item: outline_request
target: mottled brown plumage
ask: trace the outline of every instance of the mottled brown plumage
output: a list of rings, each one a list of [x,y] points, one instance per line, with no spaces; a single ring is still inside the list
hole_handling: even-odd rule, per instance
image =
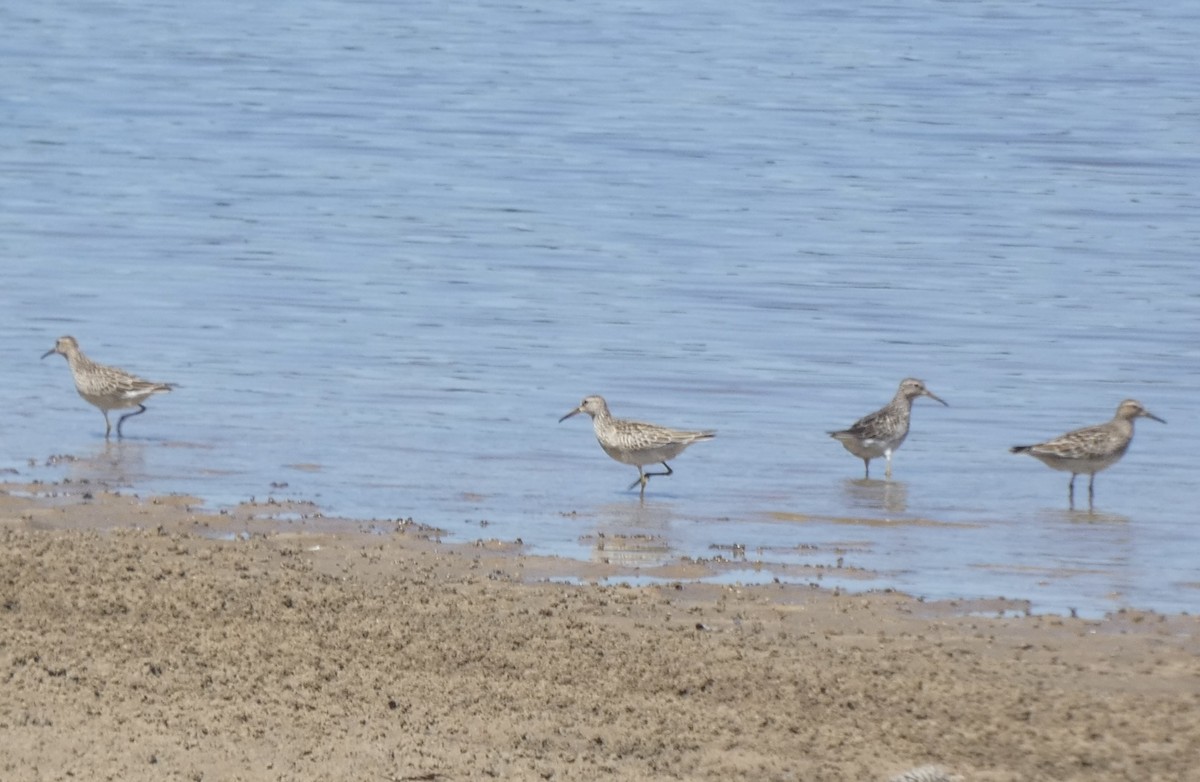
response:
[[[913,400],[920,396],[927,396],[947,406],[947,403],[928,390],[922,381],[914,378],[907,378],[901,382],[893,399],[884,407],[858,420],[846,430],[829,432],[830,436],[840,441],[846,450],[865,461],[865,478],[869,478],[869,464],[871,459],[883,456],[888,460],[885,475],[890,479],[892,470],[892,453],[899,448],[908,434]]]
[[[122,436],[121,428],[125,419],[145,412],[144,401],[153,394],[172,391],[174,384],[150,382],[117,368],[96,363],[90,359],[81,351],[75,338],[71,336],[63,336],[58,339],[52,349],[43,354],[42,358],[57,353],[66,357],[77,391],[81,397],[102,411],[106,424],[106,439],[109,435],[112,427],[108,417],[109,410],[137,407],[139,411],[122,415],[117,426],[118,437]]]
[[[964,782],[963,777],[939,767],[931,765],[927,765],[903,772],[889,779],[888,782]]]
[[[642,497],[649,478],[658,475],[669,475],[674,472],[666,461],[674,458],[690,445],[699,441],[711,439],[715,436],[715,431],[689,431],[673,429],[643,422],[613,418],[603,397],[593,395],[585,398],[578,407],[560,418],[561,422],[579,413],[586,413],[592,417],[595,434],[603,450],[612,458],[622,463],[636,466],[640,476],[629,488],[641,484]],[[660,462],[666,469],[666,473],[644,473],[643,466]]]
[[[1009,450],[1015,454],[1028,453],[1053,469],[1072,472],[1069,487],[1069,504],[1074,507],[1074,480],[1077,474],[1089,474],[1089,508],[1093,506],[1095,474],[1111,466],[1121,459],[1130,445],[1134,432],[1134,419],[1144,416],[1165,424],[1165,421],[1149,412],[1137,400],[1127,399],[1120,403],[1113,418],[1106,423],[1074,430],[1048,441],[1034,445],[1014,446]]]

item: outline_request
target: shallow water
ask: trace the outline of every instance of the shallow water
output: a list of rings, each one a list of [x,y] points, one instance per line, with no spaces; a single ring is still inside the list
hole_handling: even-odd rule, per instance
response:
[[[248,7],[56,3],[0,12],[5,208],[0,213],[6,328],[0,358],[11,396],[0,429],[0,464],[30,478],[106,478],[139,491],[194,492],[215,507],[266,495],[315,499],[329,515],[415,518],[464,537],[520,538],[537,552],[594,558],[597,535],[647,535],[663,542],[656,556],[716,557],[744,545],[751,581],[779,563],[869,568],[879,577],[851,588],[895,587],[928,597],[1028,597],[1037,611],[1200,608],[1200,539],[1187,443],[1197,442],[1200,145],[1194,97],[1194,48],[1200,16],[1182,1],[1142,7],[902,2],[861,7],[776,3],[387,4],[305,0]],[[1066,477],[1006,448],[1107,419],[1123,397],[1138,398],[1169,424],[1143,421],[1127,458],[1097,479],[1096,513],[1066,511]],[[634,472],[601,453],[584,418],[556,421],[587,393],[604,393],[616,415],[720,432],[674,461],[675,476],[652,480],[644,505],[626,488]],[[105,444],[101,416],[75,395],[61,358],[36,359],[66,332],[93,357],[181,387],[128,424],[126,441]],[[920,399],[891,483],[861,480],[861,463],[824,434],[884,404],[905,375],[921,376],[951,407]],[[54,453],[77,460],[40,467]]]

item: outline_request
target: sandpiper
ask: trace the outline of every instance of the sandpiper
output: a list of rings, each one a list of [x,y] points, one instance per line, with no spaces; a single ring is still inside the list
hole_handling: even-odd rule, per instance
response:
[[[1071,431],[1056,438],[1039,444],[1011,447],[1010,451],[1015,454],[1028,453],[1053,469],[1070,472],[1069,495],[1069,506],[1074,509],[1074,481],[1077,474],[1089,474],[1088,498],[1089,509],[1093,507],[1095,474],[1111,466],[1121,459],[1130,445],[1134,432],[1134,419],[1143,416],[1166,424],[1164,420],[1146,410],[1139,401],[1127,399],[1120,403],[1113,418],[1105,423]]]
[[[153,394],[172,391],[174,384],[147,381],[118,368],[99,364],[91,360],[81,351],[75,337],[62,335],[56,342],[55,347],[43,354],[42,359],[56,352],[65,357],[69,365],[77,391],[81,397],[102,411],[106,422],[106,440],[112,429],[108,416],[110,410],[137,407],[138,411],[122,415],[118,421],[117,430],[118,438],[122,437],[121,425],[128,418],[145,412],[146,408],[143,402]]]
[[[885,475],[890,479],[892,472],[892,454],[904,441],[908,433],[913,400],[920,396],[927,396],[945,405],[949,405],[925,387],[923,381],[912,378],[902,380],[892,401],[882,408],[858,420],[846,430],[829,432],[830,436],[840,441],[846,450],[865,461],[865,478],[869,478],[869,464],[871,459],[881,456],[886,457],[887,463]]]
[[[603,450],[612,458],[619,462],[637,467],[640,477],[628,487],[641,486],[640,496],[644,498],[645,487],[650,477],[671,475],[673,471],[666,461],[677,456],[690,445],[699,441],[713,439],[715,431],[684,431],[636,421],[613,418],[603,397],[593,395],[584,398],[579,406],[559,419],[559,423],[579,413],[586,413],[592,417],[595,434]],[[667,472],[644,473],[643,466],[660,462]]]
[[[914,768],[890,778],[887,782],[963,782],[963,777],[936,766],[928,765],[917,768]]]

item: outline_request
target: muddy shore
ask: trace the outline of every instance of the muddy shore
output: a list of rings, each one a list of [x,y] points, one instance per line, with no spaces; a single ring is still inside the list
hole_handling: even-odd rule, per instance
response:
[[[1098,621],[1048,616],[997,616],[997,606],[923,603],[898,594],[848,595],[794,585],[731,587],[679,583],[640,588],[549,582],[547,577],[588,574],[584,565],[529,556],[513,543],[443,544],[436,530],[406,521],[363,523],[310,518],[282,525],[263,521],[275,508],[247,506],[212,515],[187,497],[141,498],[73,487],[10,484],[0,496],[0,780],[432,780],[489,779],[883,780],[917,766],[936,764],[968,780],[1200,780],[1200,623],[1196,617],[1124,612]]]

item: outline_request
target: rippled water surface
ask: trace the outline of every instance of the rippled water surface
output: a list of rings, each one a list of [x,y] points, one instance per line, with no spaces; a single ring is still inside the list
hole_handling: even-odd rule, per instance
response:
[[[877,572],[853,588],[897,587],[926,597],[1028,597],[1037,611],[1200,610],[1200,526],[1192,445],[1200,439],[1200,140],[1194,69],[1200,19],[1192,3],[1123,4],[675,2],[467,3],[318,0],[258,4],[57,2],[0,8],[0,138],[4,415],[0,420],[0,464],[27,478],[104,478],[139,491],[195,492],[213,508],[264,495],[315,499],[329,515],[416,518],[462,537],[522,538],[536,552],[652,563],[745,551],[744,582],[788,577],[785,565],[843,565]],[[1143,420],[1127,458],[1097,479],[1096,513],[1067,511],[1066,477],[1006,448],[1107,419],[1123,397],[1136,397],[1169,424]],[[644,505],[626,488],[635,472],[602,454],[584,417],[556,422],[587,393],[604,393],[617,415],[720,433],[673,461],[675,476],[652,480]],[[75,395],[63,360],[37,358],[67,332],[94,358],[182,386],[128,424],[126,440],[105,444],[101,416]],[[892,482],[861,480],[861,463],[825,434],[884,404],[905,375],[921,376],[951,407],[920,400]],[[598,540],[648,540],[639,552],[619,554]],[[77,460],[44,467],[58,453]]]

